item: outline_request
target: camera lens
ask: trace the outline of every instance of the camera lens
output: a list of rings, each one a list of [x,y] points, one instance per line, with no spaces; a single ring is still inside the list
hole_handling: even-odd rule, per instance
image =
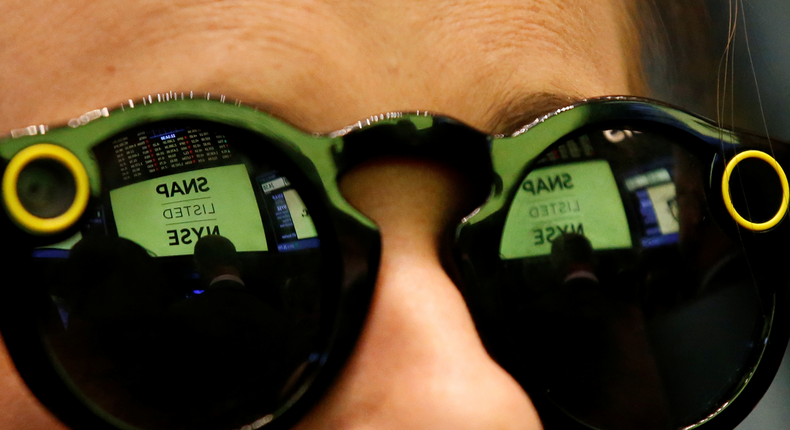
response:
[[[17,192],[21,204],[30,214],[40,218],[54,218],[63,214],[70,208],[76,198],[76,184],[73,176],[66,166],[57,161],[50,159],[36,159],[29,163],[20,171],[17,181]]]

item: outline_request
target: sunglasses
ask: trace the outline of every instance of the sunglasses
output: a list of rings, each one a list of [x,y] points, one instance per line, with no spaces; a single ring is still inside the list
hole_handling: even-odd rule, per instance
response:
[[[340,176],[366,160],[395,156],[418,156],[451,165],[469,177],[482,204],[456,224],[453,253],[456,279],[489,354],[526,389],[547,428],[650,429],[732,428],[750,412],[770,384],[785,351],[788,337],[788,226],[783,223],[790,193],[783,168],[790,156],[786,144],[717,127],[712,122],[651,100],[621,97],[587,100],[541,117],[510,136],[487,135],[454,120],[425,113],[393,113],[376,116],[328,135],[310,134],[240,103],[172,93],[88,113],[59,128],[32,125],[0,141],[4,209],[0,229],[12,253],[3,260],[6,272],[23,274],[22,288],[6,284],[0,304],[0,330],[16,367],[37,398],[74,429],[285,429],[295,424],[321,397],[345,363],[364,322],[377,274],[380,243],[376,226],[346,202],[337,187]]]

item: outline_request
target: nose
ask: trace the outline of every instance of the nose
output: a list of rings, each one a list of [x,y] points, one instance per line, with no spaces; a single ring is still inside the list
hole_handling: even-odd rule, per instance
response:
[[[328,394],[296,428],[305,429],[540,429],[539,419],[528,397],[515,380],[492,360],[485,350],[461,294],[442,266],[441,252],[448,242],[444,239],[465,210],[471,209],[465,198],[464,180],[456,171],[433,162],[411,159],[386,159],[366,163],[349,172],[341,182],[341,190],[348,201],[380,226],[382,242],[381,263],[367,322],[352,356]]]
[[[29,390],[17,372],[11,360],[0,336],[0,429],[21,430],[48,429],[55,430],[69,430],[61,423],[47,410],[38,401]]]

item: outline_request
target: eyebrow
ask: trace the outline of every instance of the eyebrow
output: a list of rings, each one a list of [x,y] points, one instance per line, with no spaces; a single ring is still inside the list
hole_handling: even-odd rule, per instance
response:
[[[516,132],[539,117],[562,108],[584,100],[584,98],[578,95],[542,92],[537,92],[520,96],[511,100],[500,108],[489,123],[488,129],[493,131],[498,134],[509,135]]]

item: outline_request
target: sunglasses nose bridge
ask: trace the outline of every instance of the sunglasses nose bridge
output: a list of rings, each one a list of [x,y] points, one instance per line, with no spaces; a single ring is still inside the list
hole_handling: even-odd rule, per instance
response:
[[[493,137],[454,120],[442,117],[427,117],[420,115],[404,115],[398,119],[373,124],[353,131],[342,137],[342,144],[334,154],[335,162],[341,177],[352,168],[370,160],[393,158],[411,158],[428,160],[445,165],[457,170],[474,184],[477,191],[488,192],[493,179],[493,171],[490,148]]]

